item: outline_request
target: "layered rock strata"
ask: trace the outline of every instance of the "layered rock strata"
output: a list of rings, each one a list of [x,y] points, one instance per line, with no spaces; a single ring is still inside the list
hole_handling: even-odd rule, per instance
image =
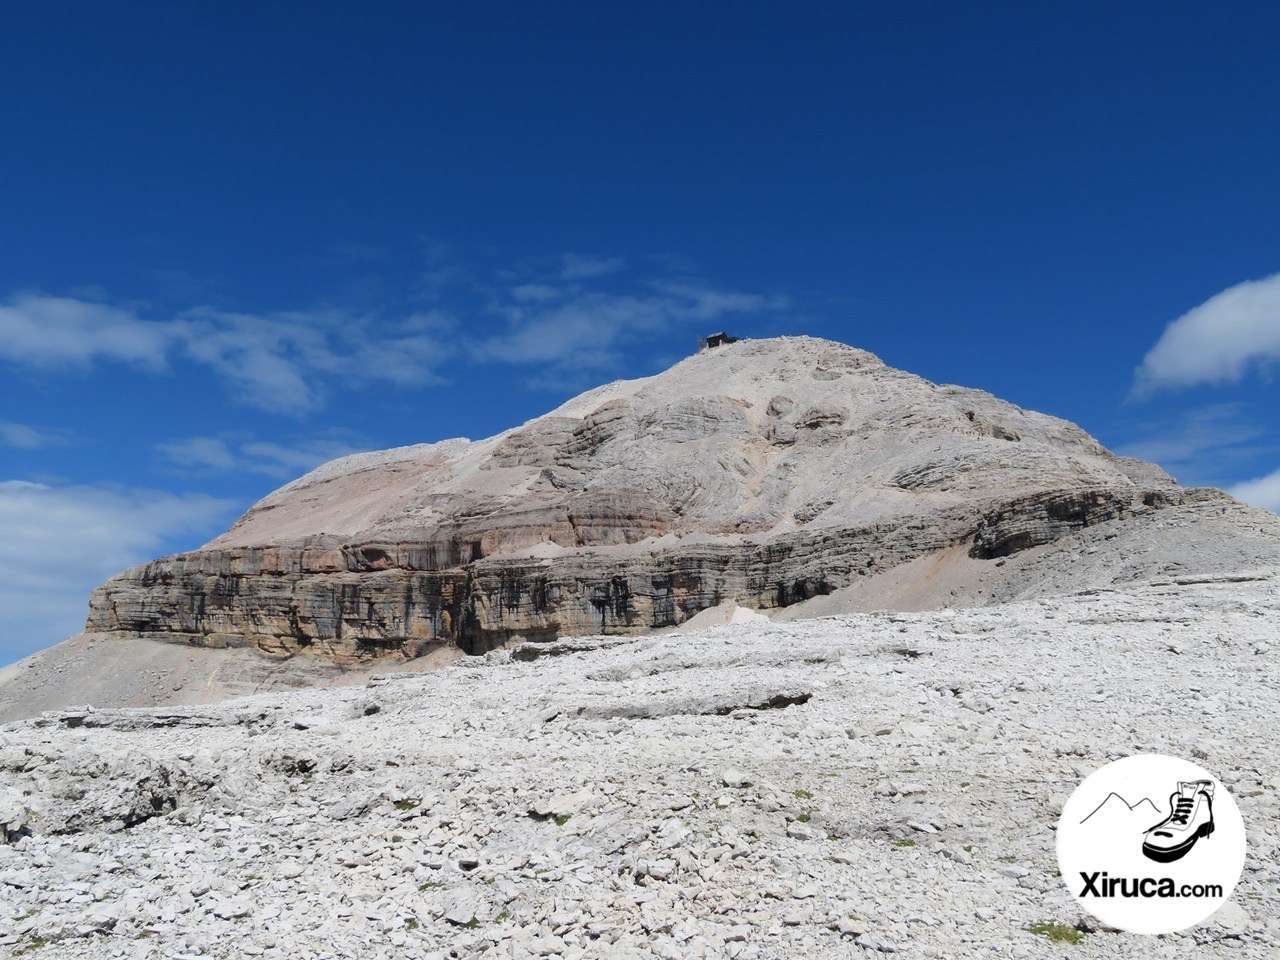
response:
[[[1125,516],[1142,506],[1180,504],[1185,496],[1167,491],[1136,491],[1124,498],[1109,489],[1086,489],[1020,498],[992,505],[976,516],[971,509],[955,508],[930,515],[927,522],[909,517],[865,527],[786,533],[762,543],[707,543],[673,547],[628,557],[573,555],[555,559],[493,557],[445,568],[416,567],[424,558],[418,544],[338,545],[304,544],[289,548],[208,550],[161,559],[121,575],[94,592],[88,630],[120,632],[213,647],[251,645],[271,655],[311,652],[341,663],[390,653],[417,657],[440,645],[457,645],[469,653],[481,653],[515,640],[552,640],[559,636],[640,633],[685,622],[698,612],[728,600],[759,609],[784,607],[849,585],[858,578],[960,543],[971,544],[971,555],[988,560],[1054,540],[1084,526]],[[394,565],[369,566],[368,555],[396,556]]]
[[[1087,527],[1182,503],[1190,495],[1154,466],[1114,456],[1073,424],[1020,409],[981,392],[935,384],[887,366],[867,352],[809,337],[743,342],[705,351],[652,378],[606,385],[503,435],[477,442],[459,440],[349,457],[324,466],[267,497],[207,548],[135,567],[94,591],[87,629],[212,646],[252,646],[268,654],[310,653],[343,664],[380,656],[416,657],[445,645],[478,654],[518,639],[547,640],[563,635],[636,633],[676,624],[726,600],[759,609],[789,606],[930,553],[963,545],[975,559],[992,562]]]

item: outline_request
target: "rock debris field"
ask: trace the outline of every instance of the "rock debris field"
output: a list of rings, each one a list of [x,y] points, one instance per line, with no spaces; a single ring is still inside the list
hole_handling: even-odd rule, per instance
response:
[[[652,957],[815,958],[899,953],[908,957],[1275,957],[1280,946],[1280,863],[1276,827],[1280,572],[1265,570],[966,610],[862,614],[810,621],[734,623],[680,636],[574,639],[497,651],[431,674],[376,677],[366,687],[275,693],[204,707],[61,711],[0,729],[0,956],[44,958]],[[1137,752],[1166,752],[1204,765],[1234,793],[1249,835],[1245,873],[1228,905],[1199,927],[1155,939],[1100,929],[1076,906],[1057,873],[1053,831],[1063,803],[1083,777],[1110,760]],[[1077,929],[1079,943],[1054,942],[1030,929],[1045,922]]]

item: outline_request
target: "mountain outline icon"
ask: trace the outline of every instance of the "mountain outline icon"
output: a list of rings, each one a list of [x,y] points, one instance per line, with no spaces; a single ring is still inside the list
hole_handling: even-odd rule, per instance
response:
[[[1146,797],[1132,803],[1120,794],[1113,791],[1091,812],[1080,821],[1081,826],[1103,811],[1115,811],[1117,815],[1129,818],[1139,813],[1145,821],[1148,812],[1153,819],[1149,822],[1158,821],[1162,815],[1160,810],[1150,798]]]

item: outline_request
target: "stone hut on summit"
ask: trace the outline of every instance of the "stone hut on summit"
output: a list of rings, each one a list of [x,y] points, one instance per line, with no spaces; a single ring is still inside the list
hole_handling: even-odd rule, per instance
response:
[[[700,338],[699,343],[700,349],[711,349],[722,345],[736,343],[739,338],[728,335],[725,331],[712,334],[705,338]]]

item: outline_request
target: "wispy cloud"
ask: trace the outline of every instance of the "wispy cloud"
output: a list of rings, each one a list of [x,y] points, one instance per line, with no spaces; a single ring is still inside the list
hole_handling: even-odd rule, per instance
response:
[[[15,422],[0,421],[0,445],[29,450],[34,450],[64,445],[72,441],[68,430],[46,430]]]
[[[438,368],[453,355],[455,336],[453,318],[440,310],[414,313],[402,322],[375,330],[372,324],[354,325],[346,328],[343,369],[364,385],[390,382],[399,386],[421,386],[446,382],[437,372]]]
[[[229,435],[215,437],[199,436],[157,444],[156,450],[164,461],[183,470],[200,473],[253,473],[280,479],[293,479],[330,460],[370,449],[370,445],[352,443],[345,440],[323,438],[288,444]]]
[[[787,299],[726,290],[694,281],[658,281],[625,293],[594,289],[582,283],[546,281],[515,285],[489,307],[508,321],[505,331],[471,342],[473,359],[543,367],[535,382],[563,385],[592,377],[621,365],[625,349],[638,342],[683,331],[692,336],[708,332],[700,327],[731,318],[787,309]]]
[[[1242,403],[1223,403],[1188,411],[1172,427],[1167,423],[1147,425],[1145,438],[1116,447],[1116,453],[1155,462],[1176,473],[1185,468],[1212,464],[1220,467],[1224,459],[1243,459],[1257,455],[1256,442],[1267,435],[1268,430],[1250,418],[1247,405]]]
[[[287,413],[302,413],[319,406],[320,388],[318,379],[308,376],[313,373],[333,374],[338,366],[338,359],[329,346],[329,329],[335,319],[329,316],[291,313],[268,316],[220,312],[204,308],[187,312],[176,324],[183,332],[183,350],[188,357],[213,369],[233,387],[237,398],[252,406]]]
[[[722,288],[704,281],[668,275],[644,282],[623,274],[624,260],[568,254],[491,271],[485,281],[444,247],[429,248],[426,295],[434,307],[395,316],[386,308],[364,312],[338,307],[291,311],[243,312],[201,305],[152,319],[141,310],[84,299],[27,294],[0,305],[0,363],[21,366],[45,374],[120,362],[159,375],[188,373],[194,366],[214,373],[234,402],[281,415],[304,416],[322,408],[336,393],[390,386],[415,388],[444,382],[440,374],[453,361],[541,366],[524,381],[576,386],[621,367],[628,354],[680,336],[682,344],[736,319],[788,308],[785,298]]]
[[[1252,366],[1263,365],[1280,360],[1280,273],[1261,280],[1244,282],[1224,290],[1171,323],[1148,353],[1136,374],[1135,385],[1139,393],[1148,393],[1161,388],[1183,388],[1196,385],[1239,381]]]
[[[1231,487],[1227,491],[1238,499],[1251,504],[1280,514],[1280,468],[1266,475]]]
[[[684,315],[698,320],[715,320],[726,314],[739,313],[744,314],[755,313],[767,310],[782,310],[790,305],[785,297],[770,297],[757,294],[727,291],[691,282],[654,282],[653,289],[687,304]]]
[[[155,447],[162,459],[175,466],[193,470],[207,470],[219,472],[231,471],[237,467],[237,456],[226,440],[215,437],[200,436],[161,443]]]
[[[365,385],[378,379],[400,385],[420,385],[438,381],[435,369],[449,353],[448,319],[441,313],[415,314],[397,322],[333,309],[259,314],[222,311],[207,307],[193,308],[161,322],[145,320],[122,308],[62,297],[22,296],[0,307],[0,360],[42,370],[85,366],[103,360],[136,364],[160,372],[182,359],[211,369],[231,388],[233,400],[273,412],[295,415],[317,410],[334,384]]]
[[[104,304],[71,298],[27,294],[19,296],[0,306],[0,358],[40,369],[74,366],[85,367],[98,360],[135,364],[156,369],[165,367],[169,351],[181,337],[181,330],[176,325],[142,320],[128,311]]]
[[[208,496],[133,489],[111,489],[89,486],[55,486],[13,480],[0,482],[0,562],[0,663],[8,662],[82,630],[90,590],[113,574],[175,547],[174,538],[211,535],[235,511],[236,504]]]

